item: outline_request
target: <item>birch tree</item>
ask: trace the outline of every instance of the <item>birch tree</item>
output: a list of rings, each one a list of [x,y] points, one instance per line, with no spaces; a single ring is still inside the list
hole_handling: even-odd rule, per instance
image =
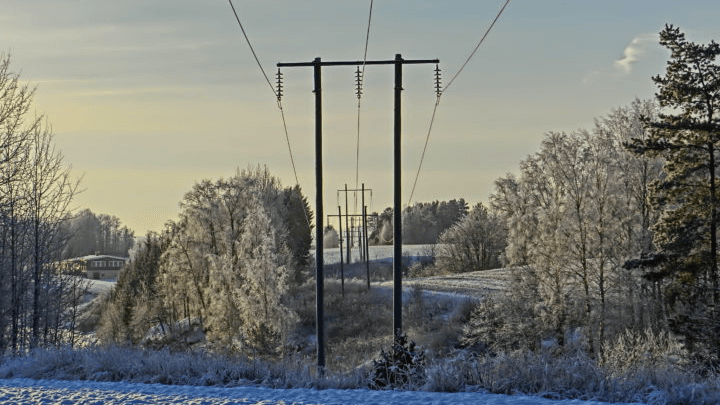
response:
[[[70,169],[63,161],[62,155],[54,149],[51,129],[43,117],[29,115],[35,89],[19,83],[19,76],[10,70],[10,56],[0,55],[0,350],[9,349],[15,353],[42,344],[60,344],[59,329],[63,327],[63,313],[66,294],[75,294],[75,287],[69,286],[57,275],[53,265],[59,258],[64,242],[59,232],[62,221],[69,215],[69,205],[77,189],[78,181],[71,178]]]
[[[191,317],[199,317],[211,342],[223,350],[238,350],[253,354],[273,354],[281,346],[296,318],[293,312],[285,306],[284,300],[289,288],[297,279],[298,269],[308,255],[309,246],[305,241],[311,236],[307,218],[300,208],[305,201],[298,188],[283,189],[277,179],[271,176],[267,169],[256,168],[240,171],[233,177],[212,182],[208,180],[196,184],[181,203],[180,221],[168,225],[168,245],[162,256],[160,282],[165,304],[175,320]]]
[[[456,273],[492,269],[500,266],[500,256],[504,249],[506,241],[506,234],[504,221],[494,212],[492,212],[482,204],[478,202],[467,215],[440,235],[436,252],[437,266],[446,271]]]

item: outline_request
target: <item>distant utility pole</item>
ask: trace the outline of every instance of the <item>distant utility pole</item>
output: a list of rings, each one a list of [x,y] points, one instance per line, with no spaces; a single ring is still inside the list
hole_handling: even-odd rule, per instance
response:
[[[345,211],[347,215],[349,213],[348,200],[348,193],[353,192],[353,193],[360,192],[362,193],[362,207],[365,207],[365,193],[368,192],[372,195],[372,189],[366,189],[364,183],[362,183],[362,189],[348,189],[346,183],[344,189],[337,190],[338,194],[343,193],[345,194]],[[367,242],[367,238],[363,231],[358,229],[359,253],[360,259],[367,261],[366,256],[367,248],[366,250]],[[346,221],[346,230],[349,241],[347,250],[348,252],[347,257],[347,263],[350,263],[350,248],[352,244],[354,231],[355,227],[348,227]],[[357,216],[362,217],[359,227],[365,227],[366,217],[361,213],[360,215],[350,215],[351,219]]]
[[[327,214],[328,222],[330,218],[338,217],[340,236],[340,259],[341,281],[341,291],[344,298],[344,274],[343,255],[342,222],[344,217],[347,223],[348,217],[354,222],[355,217],[360,217],[361,227],[358,231],[358,239],[361,240],[361,249],[365,250],[363,254],[366,266],[367,278],[367,285],[369,290],[370,288],[369,255],[368,245],[367,220],[367,206],[364,206],[363,214],[342,214],[341,206],[338,206],[338,215]],[[373,215],[377,218],[377,213]]]
[[[322,62],[320,57],[311,62],[285,63],[278,63],[276,67],[313,67],[314,75],[315,108],[316,184],[316,216],[318,223],[316,227],[316,309],[317,355],[318,367],[322,373],[325,366],[324,337],[324,311],[323,307],[324,289],[323,250],[322,246],[323,234],[322,171],[322,109],[321,86],[321,67],[328,66],[394,65],[395,75],[394,98],[394,247],[393,268],[394,278],[393,301],[394,310],[393,329],[395,337],[399,337],[402,330],[402,279],[401,198],[401,103],[402,81],[402,66],[406,64],[438,64],[440,59],[426,60],[405,60],[397,53],[394,60],[374,61],[340,61]]]

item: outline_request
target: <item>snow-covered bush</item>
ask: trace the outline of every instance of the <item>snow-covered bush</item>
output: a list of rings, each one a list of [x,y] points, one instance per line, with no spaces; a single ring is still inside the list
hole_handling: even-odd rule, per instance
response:
[[[507,233],[504,221],[499,215],[489,210],[481,203],[477,203],[467,215],[442,233],[438,239],[438,244],[435,251],[437,267],[442,271],[457,273],[491,269],[500,267],[500,255],[505,249]]]
[[[423,386],[425,377],[425,356],[423,351],[415,345],[414,341],[408,341],[407,335],[401,334],[395,337],[395,340],[389,352],[381,351],[381,358],[377,360],[373,360],[373,370],[370,377],[370,387],[374,389],[405,389]]]
[[[608,342],[604,345],[600,360],[600,364],[608,370],[612,375],[623,375],[644,370],[652,370],[659,372],[668,370],[687,371],[691,366],[689,360],[689,353],[677,338],[664,331],[658,332],[648,329],[644,331],[637,331],[628,329],[614,341]]]
[[[555,399],[576,399],[596,401],[672,405],[690,404],[707,405],[720,403],[720,380],[716,375],[704,376],[675,369],[653,370],[629,370],[625,373],[613,374],[580,351],[542,350],[538,352],[517,351],[484,357],[464,350],[444,358],[426,359],[422,371],[416,369],[412,381],[402,387],[384,387],[393,388],[451,392],[468,391],[483,391],[495,393],[535,395]],[[80,350],[64,349],[38,349],[25,356],[3,358],[0,364],[0,379],[19,378],[105,381],[218,386],[260,385],[273,388],[327,388],[342,389],[365,388],[376,373],[361,367],[348,371],[339,371],[332,368],[326,369],[324,375],[319,374],[313,359],[305,356],[289,357],[273,362],[199,353],[175,353],[166,349],[158,351],[111,347],[97,347]],[[406,343],[402,352],[409,352],[410,347]],[[388,361],[390,371],[392,361]]]

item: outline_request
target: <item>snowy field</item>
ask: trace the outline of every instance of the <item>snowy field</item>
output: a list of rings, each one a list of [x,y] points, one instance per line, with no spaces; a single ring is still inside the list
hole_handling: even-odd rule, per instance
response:
[[[0,404],[180,404],[201,404],[205,405],[226,404],[356,404],[402,404],[407,405],[424,404],[533,405],[595,405],[608,404],[603,402],[572,400],[554,401],[537,397],[521,396],[512,396],[478,393],[444,393],[388,391],[353,390],[273,389],[258,387],[237,387],[229,388],[182,386],[173,386],[154,384],[114,383],[106,382],[30,380],[29,379],[0,380]]]
[[[383,245],[381,246],[369,246],[369,258],[371,261],[392,263],[394,248],[392,245]],[[404,245],[402,248],[403,256],[407,259],[422,257],[427,256],[432,245]],[[324,248],[323,253],[324,263],[331,264],[340,262],[340,257],[339,248]],[[351,251],[351,262],[355,262],[359,261],[359,249],[353,248]],[[310,253],[314,256],[315,251],[313,248]]]

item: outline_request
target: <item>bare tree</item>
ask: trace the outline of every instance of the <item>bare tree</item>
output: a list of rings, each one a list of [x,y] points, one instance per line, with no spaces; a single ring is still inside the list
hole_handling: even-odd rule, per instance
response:
[[[19,76],[9,70],[10,57],[3,54],[0,58],[0,252],[2,256],[0,267],[0,349],[10,348],[14,353],[40,344],[40,336],[49,337],[51,328],[59,327],[48,315],[47,308],[64,293],[54,271],[53,262],[58,260],[63,241],[59,234],[60,225],[69,211],[69,205],[77,189],[78,182],[70,177],[70,168],[65,165],[61,154],[54,149],[51,130],[42,116],[28,116],[35,90],[27,85],[20,85]]]

